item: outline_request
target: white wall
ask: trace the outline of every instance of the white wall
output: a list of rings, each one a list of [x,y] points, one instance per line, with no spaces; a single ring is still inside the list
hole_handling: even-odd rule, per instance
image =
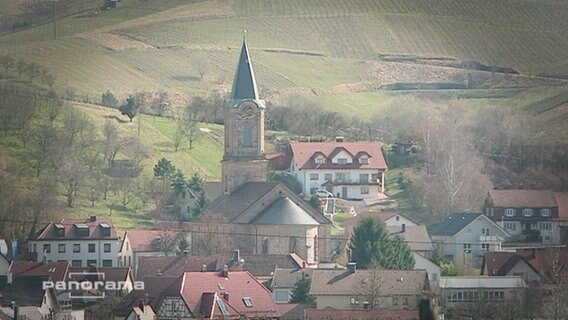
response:
[[[35,247],[37,255],[37,260],[42,261],[44,256],[43,247],[44,244],[51,244],[51,252],[45,254],[48,262],[51,261],[64,261],[81,260],[83,267],[87,267],[87,260],[96,260],[98,268],[103,266],[103,260],[112,260],[112,267],[118,267],[118,252],[120,244],[120,241],[116,240],[63,240],[53,241],[41,240],[39,241],[30,241],[29,249],[32,253]],[[65,253],[59,253],[58,250],[59,244],[65,244],[66,248]],[[76,253],[73,252],[73,248],[74,244],[80,244],[81,248],[80,252]],[[88,244],[95,244],[95,252],[88,252]],[[110,244],[111,246],[110,252],[104,252],[104,244]]]

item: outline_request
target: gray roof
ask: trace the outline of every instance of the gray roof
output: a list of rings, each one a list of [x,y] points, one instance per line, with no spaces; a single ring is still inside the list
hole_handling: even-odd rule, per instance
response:
[[[240,214],[244,212],[261,198],[267,194],[279,184],[275,182],[248,182],[239,187],[237,190],[229,195],[222,195],[210,204],[207,210],[216,213],[221,213],[230,222],[234,220]]]
[[[441,289],[464,288],[481,288],[485,289],[496,288],[523,288],[527,286],[525,281],[519,276],[501,276],[497,277],[489,276],[455,276],[453,277],[440,277],[439,285]]]
[[[243,39],[243,43],[240,55],[234,80],[231,94],[230,99],[234,100],[251,99],[258,100],[258,92],[257,88],[254,74],[252,66],[252,62],[250,58],[247,44],[245,39]]]
[[[399,226],[388,226],[386,227],[388,231],[391,236],[401,236],[404,240],[409,246],[412,251],[432,251],[433,247],[432,242],[427,230],[426,226],[422,225],[417,226],[405,226],[405,232],[402,232],[402,228]]]
[[[284,196],[275,201],[251,221],[251,224],[262,225],[319,225],[319,223],[314,219],[304,210],[289,198],[290,197]]]
[[[460,231],[465,227],[471,223],[480,216],[483,215],[480,213],[453,213],[443,221],[430,227],[429,230],[430,235],[440,236],[449,235],[449,236],[454,235]]]
[[[311,277],[314,269],[304,269],[296,268],[292,269],[286,268],[278,268],[278,266],[274,272],[273,281],[272,279],[271,288],[293,288],[298,280],[301,279],[303,273],[307,273]]]

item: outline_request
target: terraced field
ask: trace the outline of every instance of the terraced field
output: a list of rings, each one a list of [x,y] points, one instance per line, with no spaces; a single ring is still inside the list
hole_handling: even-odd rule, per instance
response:
[[[405,73],[405,68],[394,67],[381,79],[372,74],[379,54],[400,54],[433,57],[448,57],[463,61],[478,61],[485,64],[511,67],[523,73],[558,75],[568,74],[568,39],[564,36],[568,26],[568,3],[561,1],[534,2],[527,0],[386,0],[382,1],[368,0],[217,0],[188,2],[184,1],[122,0],[117,9],[95,12],[98,1],[77,0],[77,4],[63,13],[58,23],[58,41],[52,41],[52,24],[47,24],[2,36],[0,52],[39,63],[57,76],[57,87],[61,90],[69,86],[82,93],[95,97],[108,90],[124,95],[130,92],[144,90],[151,91],[166,90],[193,95],[215,90],[229,90],[240,43],[245,28],[254,59],[258,82],[266,98],[283,101],[289,94],[312,95],[332,110],[362,110],[357,114],[365,114],[369,102],[354,106],[355,100],[348,94],[361,95],[360,88],[367,86],[367,96],[373,96],[374,84],[388,82],[392,74],[405,74],[409,82],[428,82],[427,74],[420,76],[420,72]],[[379,94],[384,100],[376,104],[382,104],[394,98]],[[202,79],[199,68],[206,68]]]

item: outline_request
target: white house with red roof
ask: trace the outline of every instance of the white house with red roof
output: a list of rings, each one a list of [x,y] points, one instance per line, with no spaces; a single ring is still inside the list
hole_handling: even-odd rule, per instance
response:
[[[186,272],[160,294],[159,302],[156,308],[156,313],[159,319],[167,320],[196,318],[203,319],[268,319],[280,317],[277,307],[272,298],[271,292],[252,275],[247,271],[230,271],[226,270],[219,272]]]
[[[379,143],[373,142],[339,142],[292,142],[290,146],[291,153],[290,174],[302,185],[304,194],[314,194],[317,189],[325,189],[340,198],[349,199],[356,199],[375,198],[384,192],[385,174],[388,168]]]
[[[70,262],[72,267],[85,267],[89,266],[104,267],[117,267],[117,256],[120,242],[116,232],[110,219],[98,219],[95,215],[85,219],[63,219],[59,222],[51,222],[40,231],[36,236],[29,239],[29,252],[37,254],[37,261],[47,261]]]

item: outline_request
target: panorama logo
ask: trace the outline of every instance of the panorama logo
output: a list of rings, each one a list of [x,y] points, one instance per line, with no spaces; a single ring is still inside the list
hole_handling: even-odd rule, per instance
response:
[[[69,272],[69,279],[60,281],[42,281],[42,288],[44,290],[53,289],[60,292],[64,292],[67,291],[70,299],[101,299],[106,297],[106,292],[109,291],[114,292],[121,291],[144,290],[144,281],[111,281],[105,280],[105,274],[101,272]]]

